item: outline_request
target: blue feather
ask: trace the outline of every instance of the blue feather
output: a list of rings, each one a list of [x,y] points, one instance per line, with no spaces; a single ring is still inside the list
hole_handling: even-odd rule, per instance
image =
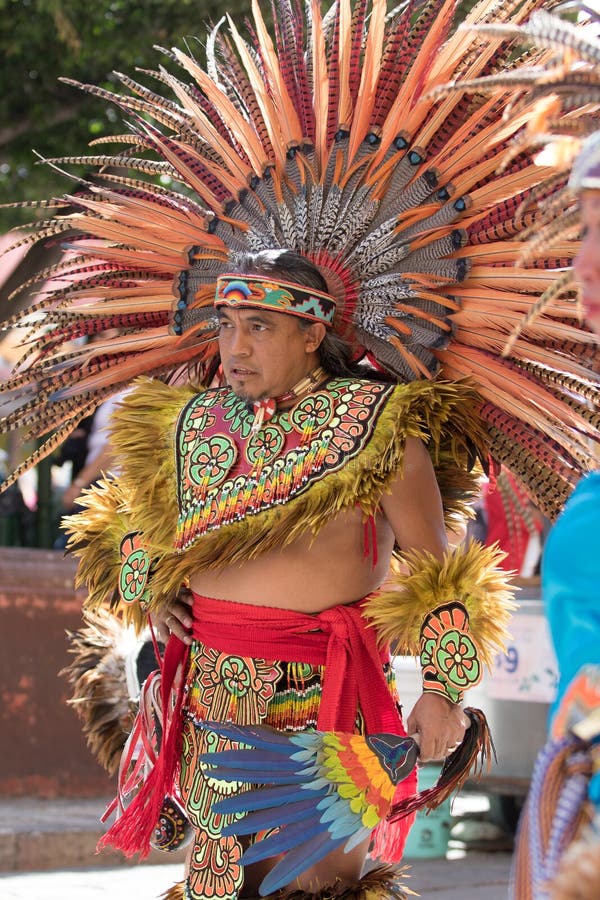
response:
[[[329,807],[329,809],[324,812],[320,820],[325,823],[334,822],[335,820],[349,815],[353,816],[358,825],[361,819],[354,813],[352,813],[348,801],[338,797],[337,802]]]
[[[342,839],[347,839],[353,835],[358,827],[360,827],[360,821],[352,814],[337,819],[329,825],[327,830],[333,840]]]
[[[316,778],[310,779],[312,780],[307,780],[303,772],[303,779],[306,783],[302,786],[307,789],[314,790],[324,790],[328,791],[332,789],[332,782],[328,779],[324,777]]]
[[[213,804],[212,809],[219,814],[226,814],[251,810],[275,808],[297,800],[299,796],[298,785],[289,785],[285,784],[274,786],[270,785],[247,791],[240,795],[235,794]],[[315,792],[313,802],[317,801],[321,795],[320,792]]]
[[[344,848],[344,852],[347,853],[351,852],[360,843],[370,837],[372,830],[363,826],[350,837]]]
[[[223,765],[219,765],[215,771],[207,773],[212,777],[227,782],[254,783],[262,781],[257,776],[256,771],[245,769],[231,768],[227,768]],[[265,781],[268,777],[268,784],[297,784],[302,786],[306,780],[303,774],[295,775],[287,772],[279,773],[264,773]],[[210,763],[210,754],[199,757],[203,762]]]
[[[204,753],[200,757],[200,761],[208,764],[222,766],[226,769],[234,767],[259,773],[263,772],[265,776],[264,780],[268,782],[271,771],[288,772],[293,775],[298,773],[298,766],[293,761],[278,754],[261,749],[230,749],[221,751]]]
[[[234,741],[274,752],[280,752],[285,755],[289,755],[291,749],[290,745],[292,737],[267,726],[240,726],[229,723],[223,723],[210,721],[200,722],[200,727],[212,731],[220,736]]]
[[[335,792],[329,792],[321,799],[317,805],[317,808],[321,811],[326,811],[340,799]]]
[[[294,803],[290,803],[283,807],[279,807],[259,811],[249,812],[241,819],[223,828],[222,833],[226,835],[231,834],[239,835],[244,834],[254,834],[264,830],[295,823],[302,822],[305,828],[309,828],[312,821],[316,825],[319,821],[313,801],[309,799]],[[217,811],[213,805],[213,811]]]
[[[247,849],[244,853],[241,860],[243,865],[248,865],[285,852],[299,846],[306,840],[322,835],[324,840],[329,841],[327,829],[320,823],[313,820],[308,828],[305,823],[295,823],[282,827],[278,832],[258,841]],[[230,827],[231,833],[235,833],[235,822]]]
[[[311,730],[307,730],[302,732],[296,732],[289,735],[289,742],[292,744],[308,750],[314,750],[320,748],[323,742],[323,732]]]
[[[289,884],[312,865],[318,862],[333,850],[345,842],[344,840],[334,841],[323,836],[316,836],[308,840],[286,854],[282,860],[270,871],[260,885],[260,892],[262,896],[270,894]]]

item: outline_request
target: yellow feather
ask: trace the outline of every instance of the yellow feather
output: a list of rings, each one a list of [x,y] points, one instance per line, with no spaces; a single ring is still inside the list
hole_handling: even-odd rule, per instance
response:
[[[393,580],[393,588],[380,591],[370,599],[364,615],[376,629],[379,641],[393,645],[397,652],[418,656],[420,649],[420,631],[425,616],[440,604],[455,600],[464,604],[469,615],[471,632],[480,649],[482,662],[491,667],[495,653],[503,651],[508,635],[507,628],[511,612],[516,608],[507,581],[507,574],[500,565],[505,555],[494,547],[485,547],[473,542],[465,546],[448,551],[441,562],[430,553],[410,552],[402,555],[402,573],[397,573]]]

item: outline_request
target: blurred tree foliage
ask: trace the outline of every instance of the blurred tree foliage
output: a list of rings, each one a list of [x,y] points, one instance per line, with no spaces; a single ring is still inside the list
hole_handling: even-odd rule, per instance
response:
[[[58,81],[60,75],[114,89],[115,83],[110,74],[113,69],[135,76],[134,67],[156,68],[164,59],[153,45],[183,47],[187,39],[193,52],[203,58],[203,48],[196,40],[204,41],[208,22],[216,22],[226,9],[239,21],[249,10],[250,0],[115,0],[0,0],[0,203],[50,196],[65,189],[65,179],[46,165],[37,165],[34,150],[43,157],[82,153],[91,139],[114,131],[118,114],[114,108]],[[30,221],[31,213],[0,209],[0,233],[20,221]]]
[[[166,60],[153,46],[184,47],[187,40],[193,53],[204,60],[204,42],[208,23],[217,21],[227,10],[239,24],[250,9],[250,0],[0,0],[0,203],[46,198],[66,191],[66,179],[47,165],[36,163],[38,157],[47,158],[85,153],[88,141],[106,134],[122,132],[118,111],[110,105],[57,80],[63,76],[113,89],[119,84],[110,73],[116,70],[135,77],[135,67],[154,69]],[[0,234],[16,224],[31,221],[30,210],[0,209]],[[456,22],[462,19],[476,0],[459,0]],[[260,5],[266,17],[270,14],[270,3],[266,0]],[[399,4],[390,0],[390,9]]]

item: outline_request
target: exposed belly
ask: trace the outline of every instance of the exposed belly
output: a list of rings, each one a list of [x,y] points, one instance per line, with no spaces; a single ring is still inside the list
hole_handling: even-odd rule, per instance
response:
[[[305,536],[276,552],[271,552],[237,566],[226,567],[215,571],[196,573],[190,578],[190,587],[194,592],[210,597],[234,601],[315,613],[336,605],[354,602],[379,587],[387,575],[394,539],[387,521],[381,516],[377,516],[377,561],[375,565],[371,536],[369,532],[369,552],[365,556],[365,532],[359,511],[343,512],[324,527],[314,539]]]

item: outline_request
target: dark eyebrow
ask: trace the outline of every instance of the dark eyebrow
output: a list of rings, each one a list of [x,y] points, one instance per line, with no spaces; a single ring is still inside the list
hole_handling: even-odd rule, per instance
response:
[[[246,317],[245,316],[243,321],[250,323],[257,323],[267,325],[272,325],[274,320],[268,315],[262,315],[259,310]],[[226,308],[220,306],[217,310],[217,316],[219,320],[224,318],[231,319]]]
[[[272,320],[270,317],[261,315],[260,313],[256,313],[246,318],[245,321],[253,323],[258,323],[267,325],[272,324]]]

